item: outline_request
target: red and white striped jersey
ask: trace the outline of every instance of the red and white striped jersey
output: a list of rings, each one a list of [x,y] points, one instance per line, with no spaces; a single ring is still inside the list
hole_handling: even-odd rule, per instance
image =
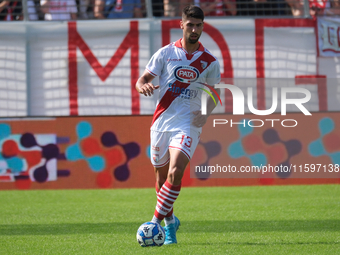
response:
[[[198,50],[189,56],[187,52],[181,45],[181,39],[158,50],[152,57],[146,67],[149,73],[154,76],[159,76],[160,89],[156,109],[154,113],[151,130],[162,132],[169,131],[185,131],[190,132],[191,127],[201,132],[201,128],[194,127],[191,123],[194,111],[201,110],[201,99],[202,89],[207,89],[204,84],[213,86],[220,82],[221,77],[220,72],[220,66],[217,59],[200,43]]]

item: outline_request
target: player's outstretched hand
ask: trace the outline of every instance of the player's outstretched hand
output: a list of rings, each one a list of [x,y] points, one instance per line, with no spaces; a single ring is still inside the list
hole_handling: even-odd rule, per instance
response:
[[[192,113],[196,116],[193,119],[192,124],[197,127],[203,127],[207,120],[207,115],[203,115],[202,116],[201,111],[196,111]]]
[[[156,86],[151,83],[145,83],[140,87],[139,88],[139,92],[140,94],[144,94],[145,96],[149,96],[153,95],[155,89],[157,89],[161,86],[157,85]]]

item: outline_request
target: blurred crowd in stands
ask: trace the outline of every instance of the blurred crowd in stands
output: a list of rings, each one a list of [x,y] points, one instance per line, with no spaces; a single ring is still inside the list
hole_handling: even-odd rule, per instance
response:
[[[254,17],[261,16],[312,17],[320,15],[340,16],[340,0],[0,0],[0,20],[4,21],[17,20],[71,20],[94,19],[142,18],[147,16],[147,3],[152,4],[152,16],[157,17],[180,17],[183,7],[190,4],[194,4],[199,6],[204,10],[206,17],[213,16],[225,17],[240,16],[250,16]],[[308,5],[306,9],[305,2]],[[309,13],[306,13],[309,9]]]

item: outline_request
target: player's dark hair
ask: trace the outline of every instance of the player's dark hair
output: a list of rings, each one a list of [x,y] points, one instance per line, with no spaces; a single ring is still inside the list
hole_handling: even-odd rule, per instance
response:
[[[190,18],[194,18],[204,20],[204,14],[201,8],[197,6],[193,5],[189,5],[184,8],[182,12],[182,19],[184,20]]]

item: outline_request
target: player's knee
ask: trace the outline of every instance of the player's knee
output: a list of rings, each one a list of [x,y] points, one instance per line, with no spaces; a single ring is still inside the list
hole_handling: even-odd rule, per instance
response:
[[[179,185],[181,183],[181,179],[182,179],[184,173],[184,169],[176,166],[170,169],[169,168],[168,179],[170,182],[171,183],[175,185]]]

